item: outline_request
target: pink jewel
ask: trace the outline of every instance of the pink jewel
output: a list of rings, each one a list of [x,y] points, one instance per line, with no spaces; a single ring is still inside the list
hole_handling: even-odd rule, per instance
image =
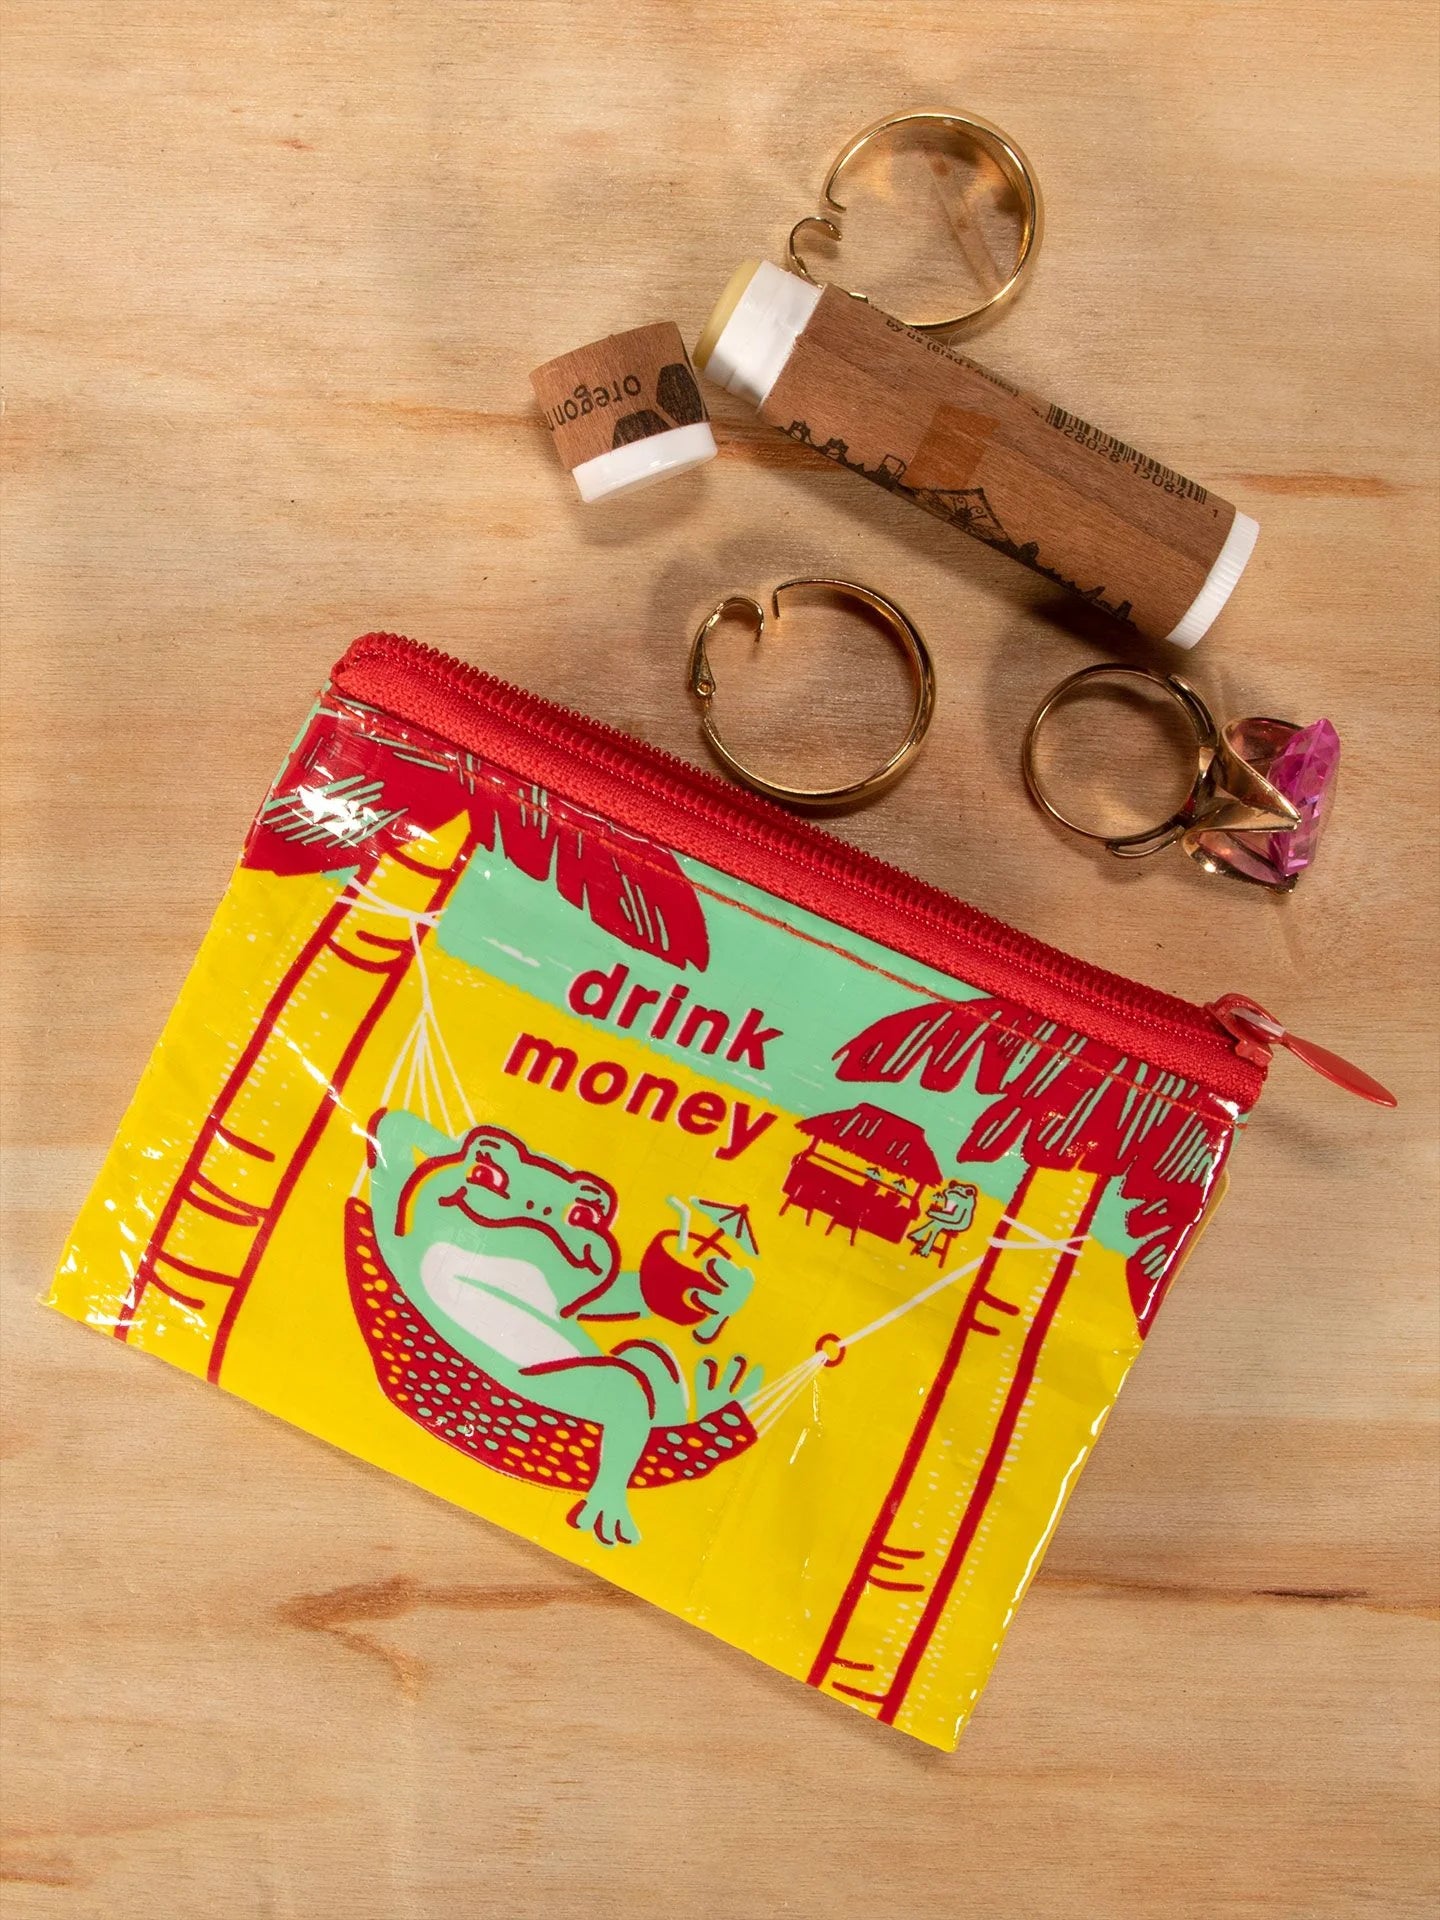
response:
[[[1281,890],[1293,887],[1299,875],[1313,862],[1329,814],[1338,777],[1340,746],[1338,734],[1327,718],[1295,728],[1273,720],[1258,718],[1239,721],[1227,730],[1227,740],[1239,756],[1264,777],[1300,812],[1300,825],[1288,832],[1237,835],[1221,831],[1197,831],[1193,842],[1211,863],[1249,879]]]

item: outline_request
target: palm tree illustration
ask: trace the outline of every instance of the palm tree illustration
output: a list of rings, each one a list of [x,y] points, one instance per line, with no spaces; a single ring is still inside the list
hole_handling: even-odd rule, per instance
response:
[[[1196,1111],[1196,1085],[1001,1001],[985,998],[927,1003],[883,1017],[837,1050],[837,1079],[877,1084],[914,1080],[929,1092],[952,1094],[968,1082],[983,1103],[956,1153],[962,1168],[1018,1155],[1024,1166],[967,1293],[924,1403],[810,1670],[811,1683],[850,1696],[888,1722],[897,1717],[967,1560],[1012,1447],[1044,1344],[1106,1195],[1117,1184],[1134,1250],[1127,1259],[1127,1283],[1141,1336],[1153,1318],[1167,1273],[1200,1217],[1226,1144],[1226,1128]],[[988,1383],[973,1403],[997,1407],[979,1467],[956,1498],[953,1473],[940,1470],[967,1373]],[[1056,1243],[1037,1298],[1035,1256],[1013,1232],[1042,1173],[1072,1176],[1048,1186],[1048,1218],[1027,1221]],[[1006,1295],[1027,1288],[1026,1305]]]
[[[369,1039],[436,926],[474,850],[492,850],[625,944],[680,969],[708,964],[708,935],[698,896],[673,855],[421,734],[387,735],[363,709],[328,700],[317,709],[251,828],[241,864],[280,875],[337,873],[340,888],[266,1002],[224,1080],[158,1213],[112,1324],[117,1339],[161,1343],[173,1362],[218,1380],[234,1323],[289,1197],[332,1118]]]

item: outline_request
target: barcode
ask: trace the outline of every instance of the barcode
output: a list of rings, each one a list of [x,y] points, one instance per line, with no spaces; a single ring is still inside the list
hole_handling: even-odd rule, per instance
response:
[[[1047,423],[1081,445],[1114,463],[1128,466],[1140,478],[1147,480],[1165,492],[1202,503],[1209,499],[1206,489],[1060,407],[1051,405],[1046,415]]]

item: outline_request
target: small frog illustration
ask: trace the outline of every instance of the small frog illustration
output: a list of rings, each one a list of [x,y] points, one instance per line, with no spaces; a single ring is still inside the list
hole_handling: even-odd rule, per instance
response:
[[[925,1220],[908,1233],[912,1254],[926,1259],[935,1251],[943,1257],[952,1237],[969,1230],[974,1218],[978,1190],[974,1185],[951,1178],[931,1198],[927,1206]]]
[[[550,1411],[596,1423],[602,1432],[595,1482],[568,1519],[606,1545],[637,1544],[640,1537],[627,1500],[627,1484],[654,1426],[699,1418],[732,1400],[748,1401],[760,1384],[760,1373],[737,1354],[726,1363],[700,1359],[688,1389],[680,1357],[661,1341],[638,1337],[604,1349],[582,1323],[632,1321],[649,1312],[637,1272],[624,1270],[614,1227],[618,1197],[607,1181],[532,1152],[513,1132],[485,1123],[454,1139],[407,1110],[381,1110],[370,1122],[371,1204],[378,1247],[398,1287],[435,1332],[498,1382]],[[724,1258],[709,1262],[702,1314],[690,1330],[701,1343],[713,1339],[749,1296],[754,1282],[750,1270]]]

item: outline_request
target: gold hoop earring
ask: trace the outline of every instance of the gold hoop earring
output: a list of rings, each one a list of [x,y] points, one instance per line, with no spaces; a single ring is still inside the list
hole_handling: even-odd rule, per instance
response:
[[[983,301],[955,316],[937,320],[905,319],[900,323],[921,334],[951,331],[1000,307],[1014,295],[1040,247],[1043,234],[1043,208],[1038,181],[1024,153],[1002,130],[977,116],[950,110],[918,110],[894,114],[870,125],[853,137],[831,165],[822,190],[823,204],[834,213],[847,211],[834,193],[844,169],[871,143],[894,128],[924,123],[961,134],[993,160],[1020,202],[1022,225],[1015,266],[1007,279]],[[796,238],[804,229],[817,228],[838,244],[842,238],[841,227],[827,213],[805,216],[792,227],[786,246],[789,268],[813,285],[818,283],[797,251]]]
[[[810,789],[788,786],[760,775],[737,758],[723,742],[711,711],[717,684],[708,659],[707,642],[716,625],[730,612],[743,608],[753,615],[755,644],[765,635],[766,613],[760,602],[746,595],[731,595],[720,601],[701,624],[692,640],[689,662],[689,688],[701,704],[701,726],[712,753],[734,777],[766,797],[800,807],[817,808],[854,804],[878,794],[900,777],[916,755],[933,718],[936,675],[930,651],[911,619],[888,598],[858,583],[833,578],[801,577],[781,583],[771,594],[771,616],[779,623],[781,595],[799,589],[820,589],[838,598],[855,600],[880,617],[907,660],[915,681],[915,695],[909,727],[899,747],[880,768],[856,780],[835,787]]]

